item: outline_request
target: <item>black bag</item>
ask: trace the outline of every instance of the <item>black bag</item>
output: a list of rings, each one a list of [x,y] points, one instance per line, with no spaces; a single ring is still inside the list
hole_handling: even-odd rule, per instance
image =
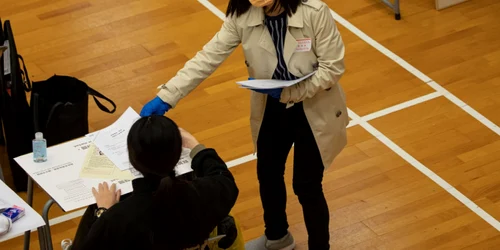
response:
[[[91,95],[99,108],[103,111],[109,113],[114,113],[116,109],[116,105],[113,101],[91,88],[84,82],[72,77],[55,75],[45,81],[34,82],[31,99],[31,106],[33,109],[35,131],[42,132],[47,140],[48,146],[57,144],[81,137],[89,133],[88,118],[88,97]],[[99,101],[97,97],[106,100],[114,107],[111,111]]]
[[[8,45],[8,50],[3,53],[2,61],[0,59],[0,116],[2,123],[5,143],[7,147],[7,152],[14,181],[14,186],[17,191],[26,191],[27,187],[27,176],[20,166],[15,162],[14,158],[32,151],[32,147],[31,142],[34,136],[33,123],[32,114],[26,98],[26,92],[31,91],[31,84],[24,63],[22,69],[19,61],[23,59],[18,55],[10,22],[6,20],[3,31],[0,24],[0,45]],[[4,72],[4,69],[9,70]]]

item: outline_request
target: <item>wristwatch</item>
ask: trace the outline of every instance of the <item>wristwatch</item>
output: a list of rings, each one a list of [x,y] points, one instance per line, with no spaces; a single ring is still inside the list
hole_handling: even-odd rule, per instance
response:
[[[107,211],[107,208],[101,207],[100,207],[96,209],[94,215],[95,213],[95,215],[98,219],[103,213]]]

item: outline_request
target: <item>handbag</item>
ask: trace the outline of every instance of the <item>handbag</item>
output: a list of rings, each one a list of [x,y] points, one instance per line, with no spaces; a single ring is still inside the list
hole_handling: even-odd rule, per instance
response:
[[[116,109],[116,105],[113,101],[97,91],[91,88],[84,82],[73,77],[55,75],[44,81],[34,82],[31,97],[31,105],[33,112],[34,127],[36,132],[42,132],[47,141],[48,146],[54,145],[84,136],[89,133],[88,118],[88,110],[89,96],[92,96],[99,109],[107,113],[114,113]],[[112,108],[111,110],[101,103],[98,98],[103,99],[111,104]]]
[[[0,45],[6,46],[7,50],[3,52],[0,61],[0,117],[3,128],[3,136],[7,149],[7,153],[16,191],[26,191],[27,187],[27,175],[13,158],[31,152],[32,148],[31,142],[33,138],[33,121],[31,111],[25,94],[31,90],[31,83],[22,57],[18,54],[11,25],[9,21],[5,21],[2,29],[0,24]]]

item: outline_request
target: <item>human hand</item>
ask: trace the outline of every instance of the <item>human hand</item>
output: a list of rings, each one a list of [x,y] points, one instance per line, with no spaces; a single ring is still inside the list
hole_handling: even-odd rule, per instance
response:
[[[252,5],[256,7],[266,7],[271,5],[275,3],[273,2],[276,0],[249,0]]]
[[[164,115],[171,107],[168,103],[164,102],[161,98],[157,96],[152,100],[145,105],[141,111],[140,116],[142,117],[154,115]]]
[[[185,130],[181,128],[179,128],[181,134],[182,140],[182,146],[185,148],[192,149],[198,145],[199,145],[199,143],[195,137],[191,134]]]
[[[278,88],[274,89],[250,89],[252,90],[259,93],[264,94],[266,94],[276,99],[280,99],[281,98],[281,94],[283,89],[281,88]],[[255,78],[249,77],[248,80],[255,80]]]
[[[107,183],[108,182],[103,182],[98,185],[98,191],[96,188],[92,188],[92,192],[96,200],[97,206],[99,208],[104,208],[108,209],[114,205],[114,204],[118,203],[121,195],[121,191],[120,189],[116,190],[116,184],[112,184],[110,188]]]
[[[259,93],[264,94],[266,94],[272,97],[272,98],[279,99],[281,98],[282,90],[284,89],[280,88],[275,88],[277,89],[250,89],[252,90]]]

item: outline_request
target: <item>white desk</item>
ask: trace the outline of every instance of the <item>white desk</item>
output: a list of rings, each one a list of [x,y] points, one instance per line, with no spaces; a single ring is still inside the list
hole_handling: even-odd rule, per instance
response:
[[[47,148],[48,161],[41,163],[34,163],[32,153],[15,158],[16,161],[31,178],[66,212],[81,208],[96,203],[91,191],[92,187],[97,187],[99,183],[104,181],[116,183],[117,187],[121,189],[123,195],[132,191],[131,181],[126,181],[95,179],[86,179],[80,178],[80,172],[84,162],[86,154],[91,143],[89,138],[84,137]]]
[[[51,250],[53,248],[48,217],[48,213],[52,205],[56,203],[66,212],[77,209],[82,208],[95,203],[95,199],[92,194],[91,187],[97,187],[99,183],[105,181],[117,184],[117,188],[121,189],[123,195],[132,192],[133,188],[130,180],[116,180],[94,179],[80,178],[80,172],[84,162],[90,143],[90,138],[83,137],[78,139],[47,148],[48,161],[43,163],[34,163],[32,153],[15,158],[16,161],[30,177],[28,184],[28,201],[32,195],[32,180],[36,182],[51,198],[45,205],[42,213],[42,217],[45,221],[44,234],[45,236],[43,249]],[[185,165],[191,166],[191,160],[186,163],[180,161],[180,164],[176,168],[179,172],[179,174],[186,173]],[[135,179],[141,175],[136,171],[134,175]],[[26,237],[29,238],[29,233]]]
[[[0,242],[6,241],[13,238],[17,237],[21,235],[26,231],[34,230],[44,226],[45,223],[41,216],[30,206],[13,191],[2,181],[0,181],[0,199],[8,203],[9,206],[16,205],[25,208],[25,215],[13,224],[12,230],[4,236],[0,236]]]
[[[96,187],[101,182],[105,181],[117,184],[123,194],[130,193],[133,189],[130,181],[87,179],[79,178],[80,171],[90,142],[88,138],[83,137],[78,139],[47,148],[48,161],[43,163],[34,163],[32,153],[15,158],[16,162],[20,165],[30,178],[28,184],[28,200],[31,200],[33,194],[32,180],[36,182],[51,198],[45,205],[42,213],[42,217],[46,225],[43,229],[43,233],[44,237],[41,249],[53,250],[48,214],[51,207],[55,202],[66,212],[77,209],[96,203],[91,191],[92,187]],[[27,232],[25,237],[29,239],[29,233]]]

